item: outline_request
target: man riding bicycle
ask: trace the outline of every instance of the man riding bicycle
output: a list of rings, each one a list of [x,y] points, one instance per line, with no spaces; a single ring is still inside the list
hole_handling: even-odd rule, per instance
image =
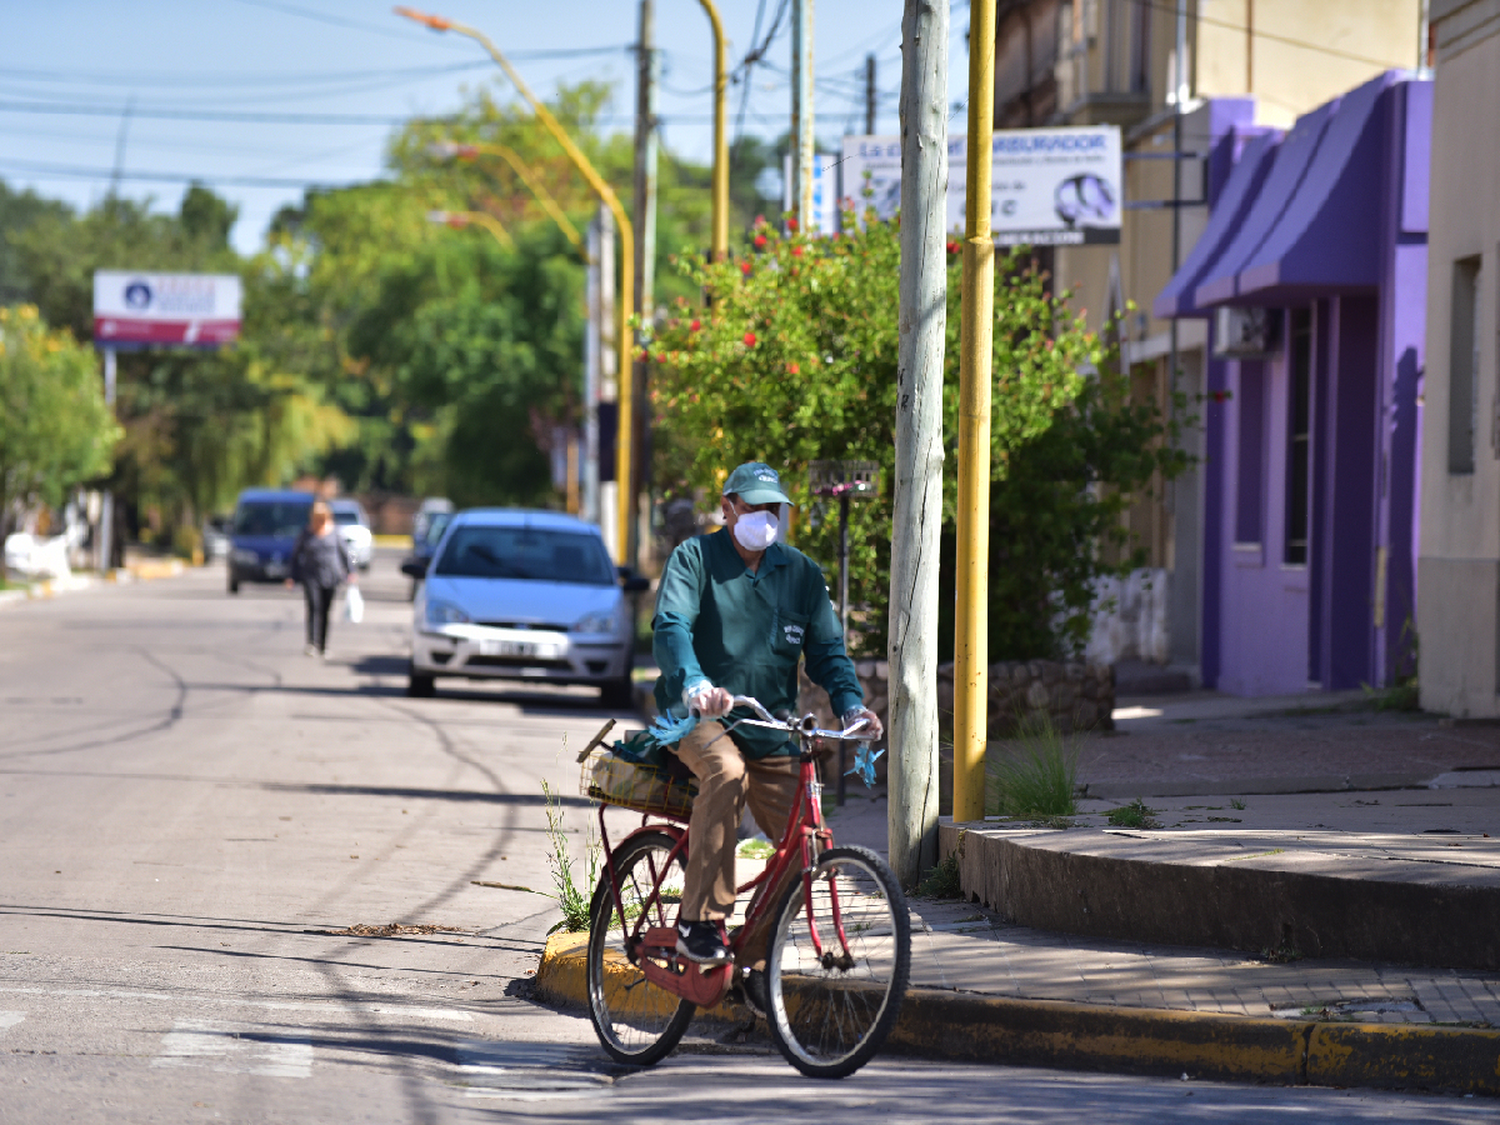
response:
[[[748,717],[732,709],[733,695],[755,696],[773,713],[797,708],[799,659],[805,656],[809,677],[826,690],[846,729],[862,718],[877,737],[882,727],[877,716],[863,706],[863,695],[819,566],[795,548],[778,542],[780,505],[792,503],[781,488],[778,473],[762,462],[739,465],[725,482],[721,504],[725,528],[684,542],[671,554],[660,582],[653,621],[655,658],[662,672],[654,691],[661,713],[695,712],[702,719],[678,744],[675,751],[699,781],[690,823],[688,857],[676,952],[699,964],[722,963],[730,957],[722,921],[734,911],[736,834],[747,802],[755,822],[770,837],[784,827],[798,786],[799,768],[794,746],[782,732],[744,726],[730,731],[718,720]]]

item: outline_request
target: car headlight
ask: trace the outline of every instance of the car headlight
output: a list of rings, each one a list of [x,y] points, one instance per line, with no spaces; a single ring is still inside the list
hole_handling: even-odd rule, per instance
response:
[[[257,553],[253,550],[236,548],[231,552],[232,562],[243,565],[257,565],[260,561]]]
[[[471,618],[457,606],[446,602],[435,600],[428,602],[426,609],[426,622],[432,626],[439,626],[453,624],[470,624]]]
[[[615,617],[612,612],[601,612],[586,615],[572,625],[571,631],[577,633],[610,633],[614,631]]]

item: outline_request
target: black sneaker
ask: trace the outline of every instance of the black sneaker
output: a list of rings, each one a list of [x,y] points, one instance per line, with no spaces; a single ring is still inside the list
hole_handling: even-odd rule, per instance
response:
[[[676,952],[687,960],[700,964],[718,964],[728,961],[730,955],[720,924],[712,921],[680,921],[677,930]]]

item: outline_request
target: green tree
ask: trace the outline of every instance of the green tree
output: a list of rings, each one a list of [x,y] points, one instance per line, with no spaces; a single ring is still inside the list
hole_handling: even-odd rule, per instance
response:
[[[120,353],[117,414],[125,430],[113,466],[103,470],[138,526],[145,519],[167,533],[226,506],[240,488],[255,484],[279,484],[311,466],[330,447],[353,439],[353,428],[325,390],[337,371],[336,353],[320,337],[298,275],[302,262],[270,253],[243,262],[227,243],[235,209],[203,186],[193,185],[175,214],[154,211],[150,202],[110,197],[82,216],[58,210],[38,216],[14,239],[19,261],[47,321],[67,328],[78,339],[91,339],[93,273],[98,269],[240,273],[245,286],[244,336],[240,344],[213,354],[180,349]]]
[[[70,490],[107,470],[120,431],[103,400],[97,359],[92,349],[78,343],[67,330],[50,330],[33,305],[0,307],[0,539],[7,528],[12,507],[40,501],[59,508]]]
[[[684,260],[681,268],[709,295],[708,309],[695,312],[688,303],[647,348],[658,370],[652,393],[666,440],[659,442],[658,480],[669,488],[717,495],[726,470],[742,460],[764,459],[783,468],[802,515],[793,531],[796,542],[834,574],[837,528],[834,513],[826,510],[814,528],[806,472],[809,462],[823,458],[872,460],[884,469],[880,497],[851,506],[851,599],[861,610],[855,647],[882,653],[888,597],[897,351],[899,236],[897,225],[870,221],[862,232],[831,239],[782,238],[767,224],[754,232],[752,257],[712,266]],[[1033,658],[1072,650],[1084,637],[1098,575],[1127,571],[1135,557],[1110,564],[1097,548],[1101,541],[1125,541],[1119,518],[1130,496],[1148,487],[1154,473],[1169,478],[1185,467],[1170,424],[1149,404],[1131,404],[1108,348],[1017,253],[1001,258],[995,280],[993,376],[990,639],[994,658]],[[950,455],[945,467],[945,517],[950,543],[954,501],[961,273],[956,254],[951,257],[944,422]]]

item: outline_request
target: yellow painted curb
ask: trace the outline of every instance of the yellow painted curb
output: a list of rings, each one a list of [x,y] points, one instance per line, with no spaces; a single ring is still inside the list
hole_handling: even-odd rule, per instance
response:
[[[130,565],[126,568],[137,581],[148,581],[177,576],[183,573],[183,565],[180,560],[173,559],[135,563]]]
[[[886,1048],[892,1052],[954,1061],[1043,1066],[1098,1071],[1302,1085],[1436,1089],[1487,1095],[1500,1095],[1500,1031],[1414,1025],[1339,1024],[999,997],[929,988],[909,988]],[[559,934],[549,938],[535,978],[539,1000],[561,1006],[587,1006],[587,934]],[[729,1022],[742,1015],[725,1003],[704,1016]]]
[[[413,545],[413,541],[410,535],[377,534],[372,537],[375,547],[410,549]]]

